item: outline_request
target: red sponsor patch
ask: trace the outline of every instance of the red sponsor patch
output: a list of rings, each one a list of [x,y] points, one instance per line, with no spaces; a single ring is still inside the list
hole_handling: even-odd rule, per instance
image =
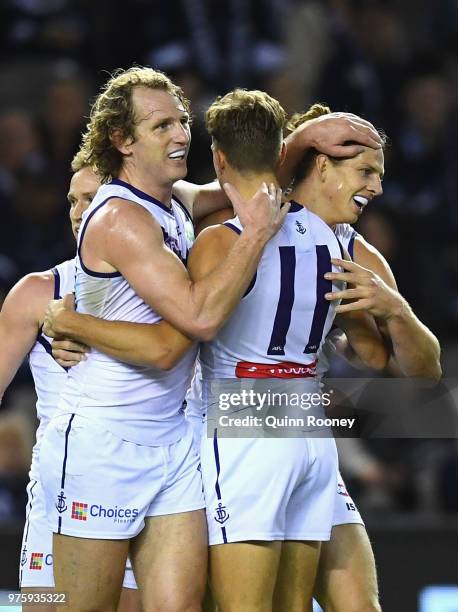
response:
[[[316,360],[308,364],[302,364],[291,362],[269,363],[258,363],[241,361],[237,363],[235,373],[237,378],[255,378],[259,379],[270,378],[279,378],[283,379],[296,378],[310,378],[316,376],[316,368],[317,362]]]

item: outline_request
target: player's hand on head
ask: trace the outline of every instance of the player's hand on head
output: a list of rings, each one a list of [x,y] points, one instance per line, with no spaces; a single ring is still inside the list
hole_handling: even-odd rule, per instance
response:
[[[366,146],[377,150],[382,147],[382,140],[380,135],[371,123],[351,113],[335,112],[316,118],[305,123],[303,129],[307,131],[307,142],[322,153],[334,157],[353,157],[362,152]]]
[[[71,311],[75,310],[74,294],[67,294],[63,299],[53,300],[48,304],[43,324],[43,332],[48,336],[54,338],[59,337],[59,330],[58,325],[60,318],[67,311]]]
[[[289,203],[282,205],[282,190],[272,183],[268,186],[264,182],[259,188],[252,198],[248,200],[244,200],[236,188],[229,183],[225,183],[224,188],[245,231],[253,231],[266,241],[270,239],[280,228],[290,207]]]
[[[345,290],[325,294],[325,298],[330,301],[339,300],[349,301],[336,307],[336,313],[349,313],[362,310],[367,311],[375,317],[387,320],[399,313],[408,306],[403,297],[396,291],[387,285],[383,279],[374,272],[359,265],[354,262],[340,259],[331,259],[333,264],[342,268],[342,272],[328,272],[324,276],[327,280],[338,281],[344,281],[348,284]]]
[[[90,347],[72,340],[64,339],[54,339],[52,343],[52,353],[55,360],[62,366],[66,368],[72,367],[85,360],[87,357],[86,353],[90,351]]]

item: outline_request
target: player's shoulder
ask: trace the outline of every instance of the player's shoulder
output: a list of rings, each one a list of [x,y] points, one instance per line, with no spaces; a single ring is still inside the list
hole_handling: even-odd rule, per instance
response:
[[[28,274],[19,280],[10,291],[5,299],[2,310],[17,314],[19,316],[29,313],[33,318],[40,319],[48,303],[54,297],[55,279],[52,269],[41,272],[36,272]]]
[[[224,254],[227,250],[231,248],[241,231],[237,225],[226,222],[223,224],[218,224],[207,227],[200,232],[196,239],[191,252],[201,251],[203,248],[207,257],[213,252],[215,255],[220,254]]]
[[[136,231],[136,227],[145,225],[159,228],[160,225],[153,215],[143,206],[134,200],[127,199],[122,197],[113,197],[103,206],[96,210],[91,225],[93,229],[103,229],[104,232],[119,232],[123,233],[129,230]]]

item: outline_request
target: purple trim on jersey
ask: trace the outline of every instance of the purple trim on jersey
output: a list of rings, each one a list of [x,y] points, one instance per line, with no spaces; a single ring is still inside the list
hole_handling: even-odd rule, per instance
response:
[[[296,202],[292,200],[290,202],[290,211],[289,209],[288,214],[291,213],[295,213],[300,212],[304,210],[304,206],[303,206]]]
[[[126,182],[119,179],[113,179],[110,184],[120,186],[126,188],[139,198],[146,200],[154,204],[173,216],[173,212],[171,208],[167,206],[163,203],[155,198],[135,187]],[[124,200],[125,198],[120,197]]]
[[[354,246],[355,240],[358,235],[359,234],[355,231],[353,231],[353,233],[348,244],[348,251],[350,256],[353,261],[354,259]]]
[[[122,275],[118,272],[104,273],[93,271],[86,267],[82,259],[81,252],[81,248],[82,244],[88,224],[90,220],[97,211],[111,199],[124,199],[117,196],[110,196],[92,210],[84,224],[84,226],[81,233],[81,237],[79,241],[77,250],[81,265],[85,273],[91,276],[99,278],[109,278],[118,277]]]
[[[341,258],[344,259],[345,259],[345,254],[343,246],[337,236],[336,237],[341,254]]]
[[[279,246],[281,272],[280,289],[279,298],[269,346],[267,352],[268,355],[285,355],[285,351],[286,337],[290,326],[292,309],[295,297],[294,286],[296,263],[295,246]]]
[[[257,278],[257,271],[256,271],[249,285],[242,298],[242,299],[248,295],[251,292],[255,285]]]
[[[303,352],[306,353],[316,353],[320,345],[327,316],[330,306],[330,301],[326,300],[324,294],[332,291],[332,282],[325,279],[324,274],[332,271],[331,257],[327,245],[316,245],[317,269],[316,302],[313,317],[311,329],[308,342]]]
[[[241,229],[239,228],[235,225],[227,221],[222,224],[232,230],[239,235],[241,234]]]
[[[173,194],[173,199],[182,209],[189,221],[193,222],[193,220],[187,208],[175,194]]]
[[[66,467],[68,455],[68,443],[72,422],[74,418],[75,414],[73,413],[70,418],[67,429],[65,435],[65,441],[64,456],[62,469],[61,486],[61,490],[63,494],[65,485]],[[58,523],[58,532],[56,533],[61,533],[62,516],[59,516]]]
[[[55,360],[53,355],[52,352],[52,346],[50,342],[46,339],[42,333],[42,326],[39,331],[36,342],[42,345],[46,352],[53,358],[57,365],[67,372],[68,372],[69,368],[66,368],[62,366]]]
[[[57,269],[58,268],[54,268],[53,267],[52,272],[54,276],[54,299],[59,299],[61,298],[60,293],[60,275]]]
[[[29,504],[29,508],[24,529],[25,534],[24,535],[24,539],[23,546],[21,550],[20,574],[19,581],[21,586],[23,571],[22,556],[27,550],[26,544],[27,546],[28,535],[30,523],[30,515],[32,510],[33,500],[34,502],[33,490],[38,481],[34,480],[29,492],[31,499]]]

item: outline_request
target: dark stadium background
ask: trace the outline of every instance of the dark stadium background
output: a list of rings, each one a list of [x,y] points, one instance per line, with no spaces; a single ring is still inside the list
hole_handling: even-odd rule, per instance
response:
[[[45,269],[73,255],[74,245],[67,217],[66,189],[70,178],[69,163],[77,148],[93,96],[112,69],[138,63],[163,69],[184,88],[194,111],[193,141],[188,178],[198,183],[213,179],[208,143],[201,114],[214,97],[236,86],[264,89],[278,98],[289,112],[300,111],[313,101],[327,102],[333,110],[350,110],[372,121],[390,136],[383,195],[364,214],[357,229],[387,257],[401,290],[423,322],[441,339],[443,371],[455,400],[458,374],[458,97],[458,4],[456,0],[179,0],[172,2],[145,0],[1,0],[0,9],[0,299],[22,274]],[[362,441],[356,462],[351,449],[343,450],[343,467],[347,484],[365,517],[378,562],[384,612],[457,612],[458,603],[437,603],[447,592],[420,593],[425,586],[458,585],[458,448],[456,440]],[[17,589],[17,566],[24,513],[27,471],[34,431],[34,391],[25,365],[4,397],[0,413],[0,589]],[[352,375],[340,361],[334,371],[343,376]],[[368,463],[377,467],[377,476],[364,470]]]

